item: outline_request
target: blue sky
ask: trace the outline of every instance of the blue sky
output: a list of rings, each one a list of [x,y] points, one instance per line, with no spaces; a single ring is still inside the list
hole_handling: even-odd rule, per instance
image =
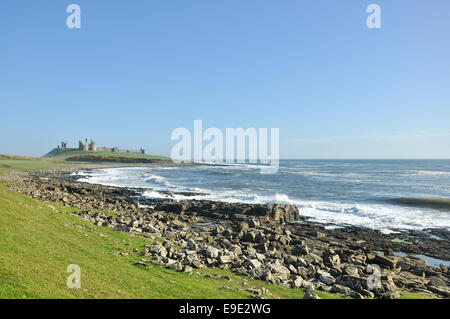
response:
[[[204,127],[257,127],[280,127],[280,154],[282,158],[450,158],[450,0],[425,1],[401,0],[392,1],[254,0],[199,0],[129,1],[47,0],[37,1],[5,0],[0,2],[0,153],[41,156],[64,139],[75,147],[80,138],[94,138],[98,144],[131,148],[145,147],[151,153],[168,155],[175,142],[170,140],[171,131],[178,126],[192,129],[194,119],[202,119]],[[366,28],[366,8],[371,2],[381,6],[382,29],[373,30]],[[68,29],[66,7],[72,3],[81,5],[82,29]]]

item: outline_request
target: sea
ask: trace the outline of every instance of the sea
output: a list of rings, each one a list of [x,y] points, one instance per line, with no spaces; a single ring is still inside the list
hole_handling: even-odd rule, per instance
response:
[[[356,226],[379,230],[384,233],[392,233],[401,230],[422,230],[432,228],[450,229],[450,211],[440,210],[432,208],[406,206],[394,200],[400,198],[419,198],[450,199],[450,160],[281,160],[278,172],[271,174],[261,174],[260,166],[248,164],[176,166],[128,167],[117,168],[87,169],[76,172],[79,181],[112,186],[142,188],[142,195],[151,198],[170,198],[176,200],[211,200],[229,202],[296,204],[302,216],[307,217],[309,221],[323,224],[328,228]]]

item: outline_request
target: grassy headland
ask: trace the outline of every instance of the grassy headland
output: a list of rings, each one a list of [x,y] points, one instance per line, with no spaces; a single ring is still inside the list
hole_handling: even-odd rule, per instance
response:
[[[92,162],[96,163],[101,162],[126,163],[168,163],[172,162],[170,158],[164,156],[160,156],[143,154],[122,152],[118,153],[106,151],[85,151],[74,149],[60,149],[56,148],[43,156],[44,159],[53,159],[74,162]]]

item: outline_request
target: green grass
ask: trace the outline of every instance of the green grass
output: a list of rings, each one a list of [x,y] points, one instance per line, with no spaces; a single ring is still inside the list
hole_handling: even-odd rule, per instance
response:
[[[5,172],[12,169],[26,171],[40,169],[58,168],[65,167],[76,167],[80,165],[79,163],[72,163],[66,162],[62,160],[47,158],[39,158],[27,157],[11,155],[0,154],[0,175]]]
[[[400,289],[399,292],[402,300],[403,299],[430,299],[430,296],[424,293],[417,293],[405,291]]]

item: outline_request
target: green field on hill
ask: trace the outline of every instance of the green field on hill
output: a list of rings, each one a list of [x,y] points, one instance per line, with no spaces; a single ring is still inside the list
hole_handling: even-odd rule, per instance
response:
[[[164,161],[166,162],[171,161],[169,157],[161,156],[151,155],[135,153],[124,153],[104,151],[84,151],[76,149],[62,149],[56,148],[51,151],[43,156],[43,158],[51,158],[63,160],[71,160],[82,161],[84,157],[85,161],[89,161],[96,158],[101,159],[120,159],[120,158],[136,160],[157,161]]]

